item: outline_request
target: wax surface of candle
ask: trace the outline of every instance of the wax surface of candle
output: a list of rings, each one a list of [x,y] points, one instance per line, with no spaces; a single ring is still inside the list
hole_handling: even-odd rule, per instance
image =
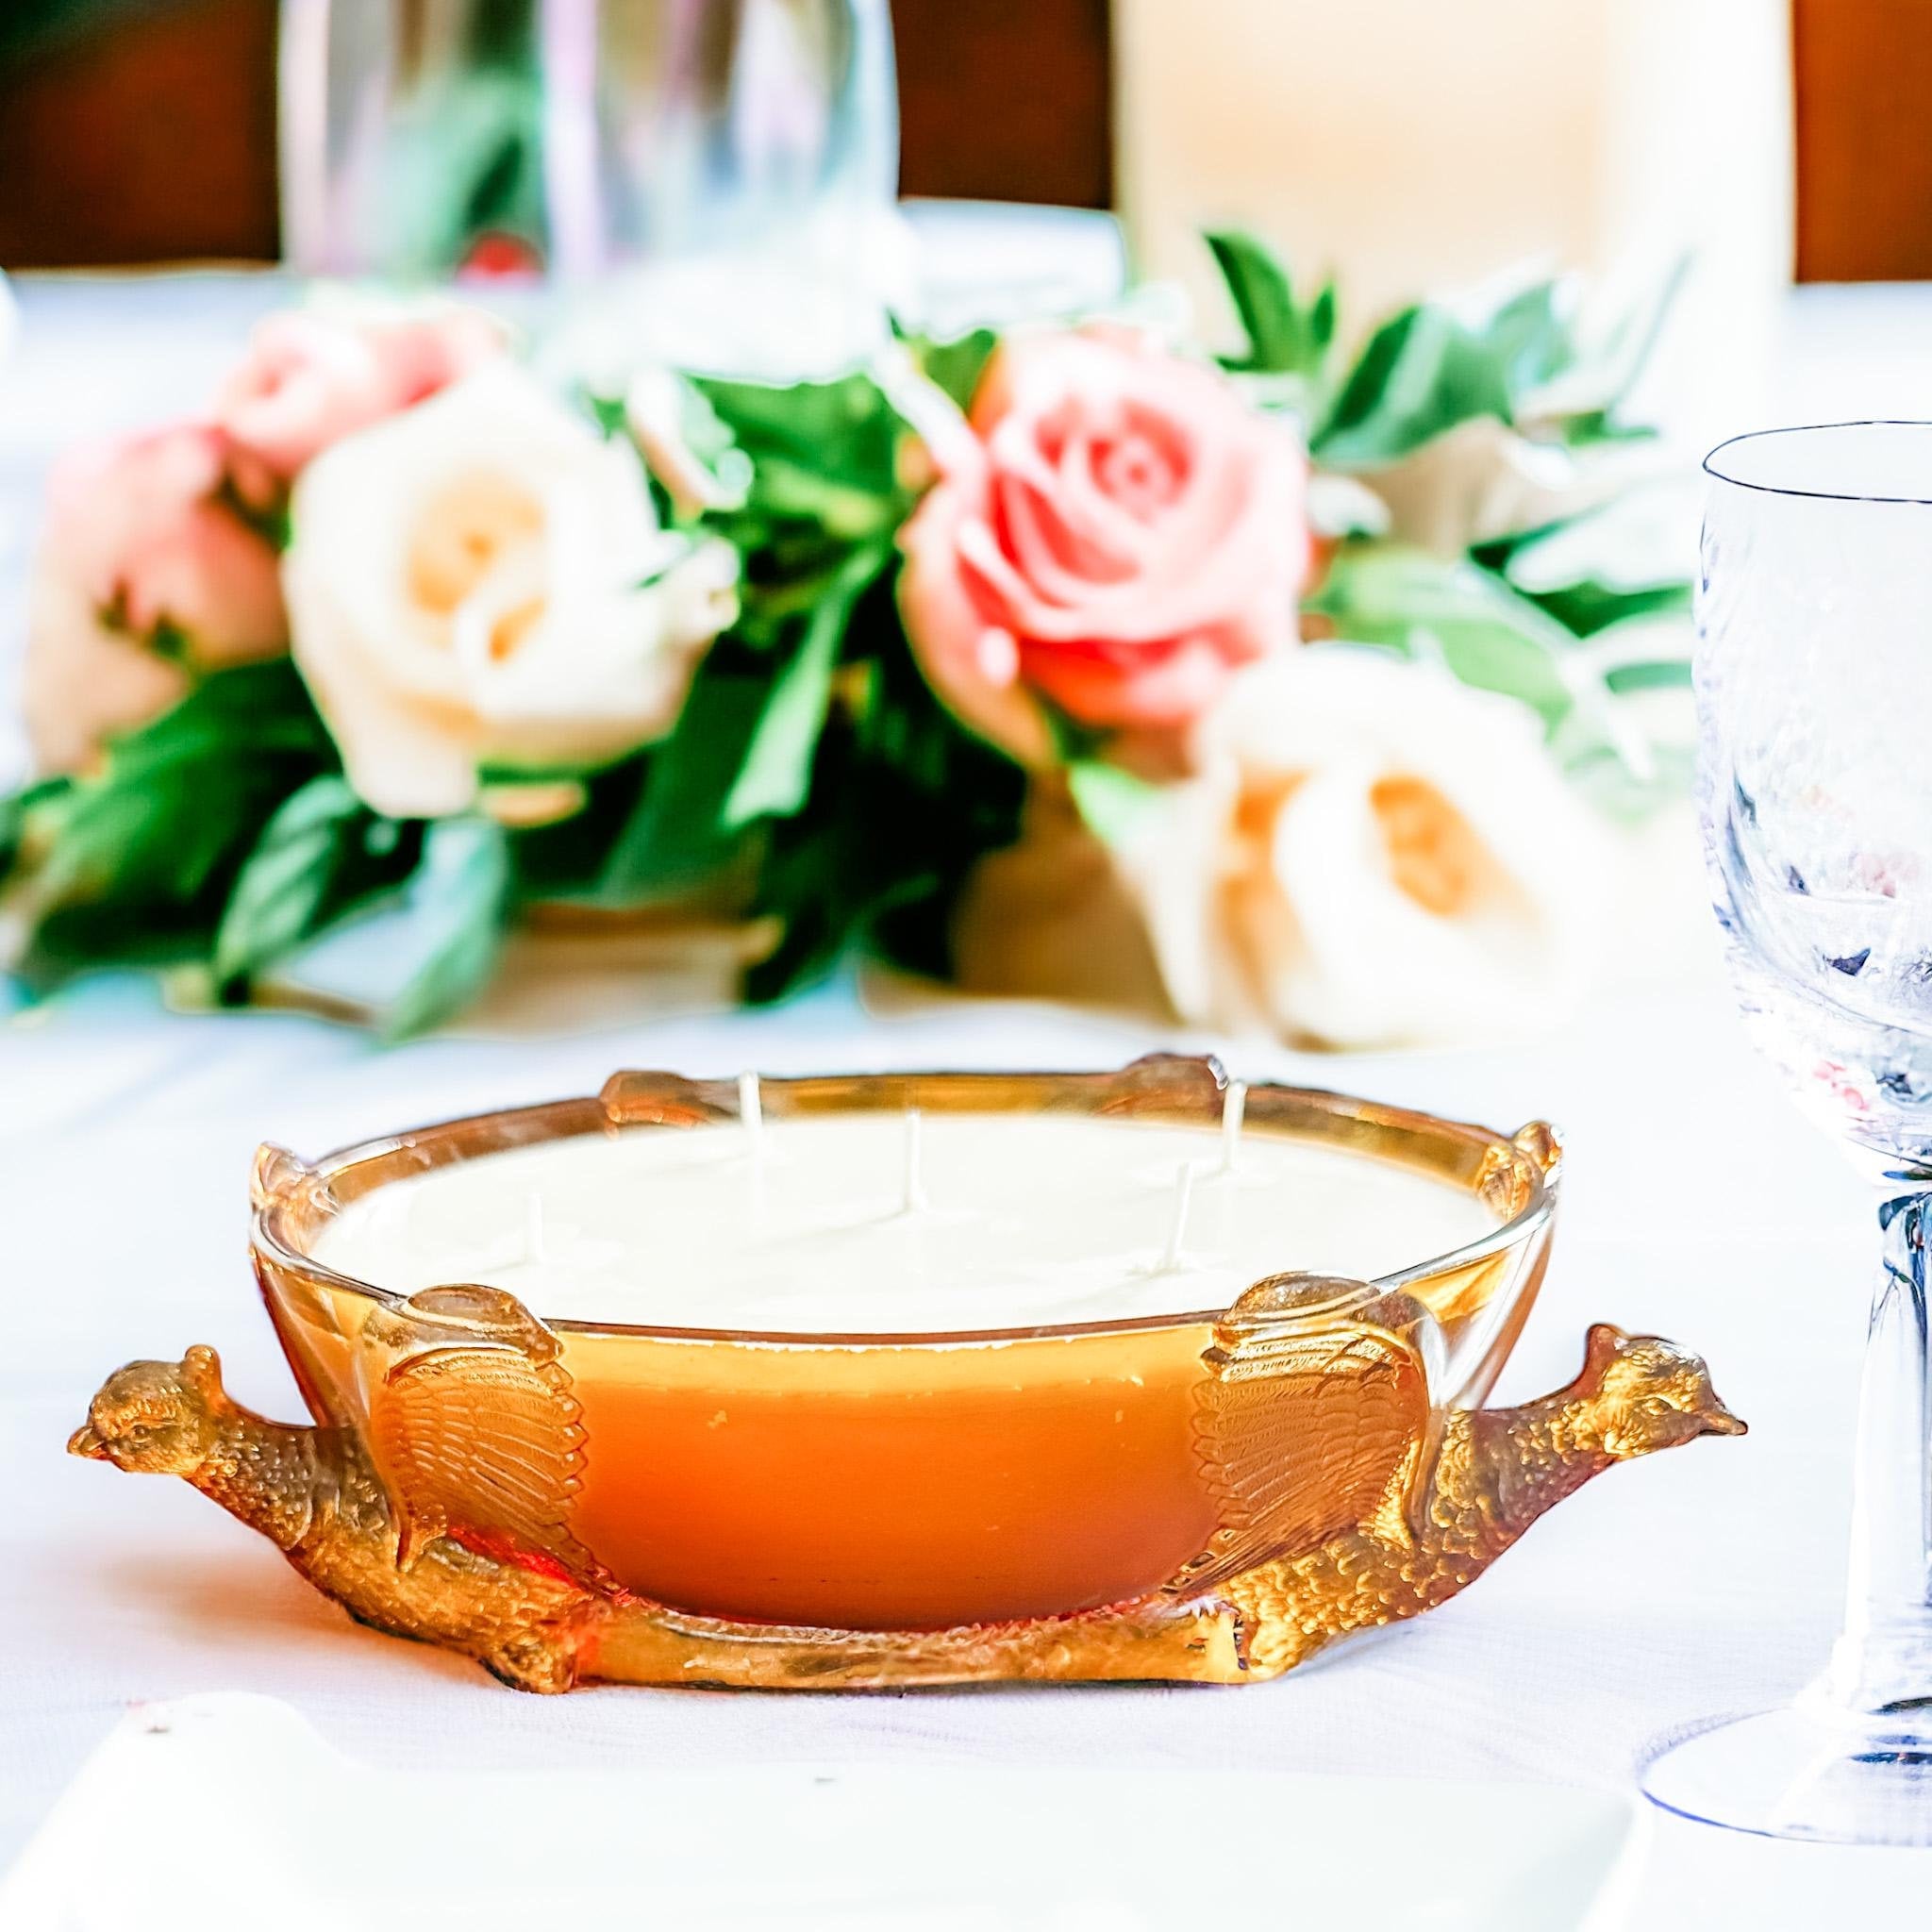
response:
[[[1372,1278],[1449,1253],[1491,1231],[1495,1221],[1469,1192],[1388,1164],[1246,1128],[1230,1173],[1221,1130],[1057,1116],[926,1114],[918,1120],[887,1111],[696,1128],[569,1139],[455,1163],[372,1191],[322,1228],[313,1252],[325,1266],[402,1293],[458,1280],[502,1286],[543,1318],[765,1331],[880,1333],[1016,1326],[1184,1313],[1224,1307],[1257,1278],[1290,1269]],[[1183,1170],[1191,1170],[1184,1213],[1176,1214]]]

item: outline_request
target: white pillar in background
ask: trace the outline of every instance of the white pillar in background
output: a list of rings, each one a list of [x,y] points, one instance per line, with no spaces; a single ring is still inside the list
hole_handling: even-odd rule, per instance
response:
[[[1761,392],[1779,292],[1789,284],[1792,249],[1790,30],[1788,0],[1114,0],[1119,196],[1139,266],[1208,293],[1213,281],[1194,236],[1203,224],[1239,222],[1273,236],[1301,276],[1341,270],[1357,326],[1414,292],[1470,281],[1528,255],[1600,272],[1641,273],[1689,248],[1699,263],[1649,401],[1687,441],[1726,430]]]

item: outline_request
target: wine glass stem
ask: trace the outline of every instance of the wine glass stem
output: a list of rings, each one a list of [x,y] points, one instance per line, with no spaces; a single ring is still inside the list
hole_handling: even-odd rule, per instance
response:
[[[1871,1313],[1862,1383],[1846,1620],[1823,1690],[1839,1708],[1870,1719],[1932,1711],[1932,1329],[1928,1329],[1925,1243],[1932,1194],[1917,1193],[1890,1198],[1879,1209],[1885,1257]]]

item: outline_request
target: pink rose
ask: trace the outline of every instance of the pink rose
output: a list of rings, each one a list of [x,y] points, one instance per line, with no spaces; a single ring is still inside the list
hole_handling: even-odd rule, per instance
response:
[[[988,367],[959,435],[932,440],[941,476],[903,530],[902,608],[909,637],[933,685],[967,723],[1030,760],[1051,756],[1040,696],[1084,724],[1107,729],[1162,730],[1187,725],[1215,701],[1237,668],[1296,641],[1296,598],[1308,563],[1305,458],[1289,427],[1250,408],[1221,375],[1122,330],[1094,328],[1007,343]]]
[[[150,646],[163,625],[181,634],[190,662],[204,669],[273,654],[285,647],[287,636],[275,551],[224,496],[227,450],[218,431],[206,425],[185,424],[72,451],[58,463],[49,480],[46,521],[32,590],[24,709],[38,762],[44,771],[68,770],[88,762],[103,737],[135,726],[177,700],[187,688],[187,670]]]
[[[297,309],[267,316],[254,331],[247,355],[217,398],[215,417],[238,452],[238,475],[252,500],[262,500],[289,482],[321,450],[348,435],[427,398],[504,351],[501,326],[482,312],[452,307],[415,313],[338,315]]]

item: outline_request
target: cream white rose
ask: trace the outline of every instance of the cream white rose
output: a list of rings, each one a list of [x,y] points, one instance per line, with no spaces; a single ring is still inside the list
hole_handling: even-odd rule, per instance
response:
[[[1592,955],[1610,861],[1607,837],[1546,756],[1536,718],[1510,700],[1468,689],[1441,669],[1347,645],[1312,646],[1241,674],[1201,735],[1201,775],[1166,791],[1115,850],[1121,880],[1141,909],[1168,995],[1184,1020],[1227,1031],[1265,1030],[1344,1048],[1482,1039],[1549,1023],[1575,997]]]
[[[481,770],[591,766],[657,740],[675,723],[698,658],[735,614],[736,555],[724,543],[696,544],[658,527],[636,453],[623,441],[607,441],[523,372],[507,363],[490,366],[419,405],[330,446],[300,474],[291,505],[291,541],[282,565],[293,655],[340,748],[350,783],[375,808],[401,817],[458,812],[475,800]]]

